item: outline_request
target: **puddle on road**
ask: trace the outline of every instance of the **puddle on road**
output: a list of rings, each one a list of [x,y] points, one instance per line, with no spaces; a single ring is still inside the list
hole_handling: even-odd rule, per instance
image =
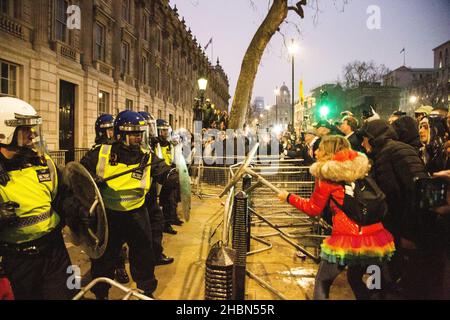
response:
[[[282,271],[277,273],[282,275],[282,281],[287,284],[291,284],[295,283],[300,286],[306,289],[314,287],[315,277],[317,270],[312,268],[296,267],[298,268],[292,268],[288,271]]]

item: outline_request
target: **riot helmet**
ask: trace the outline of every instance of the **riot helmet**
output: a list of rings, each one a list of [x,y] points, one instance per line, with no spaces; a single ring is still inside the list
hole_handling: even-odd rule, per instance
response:
[[[143,148],[147,151],[149,149],[147,144],[146,129],[146,122],[142,115],[137,112],[129,110],[126,110],[119,113],[116,118],[114,122],[114,138],[119,142],[132,149],[136,149]]]
[[[148,136],[151,138],[157,137],[158,135],[156,121],[154,117],[148,112],[144,111],[140,111],[139,114],[141,114],[143,116],[147,123],[148,127]]]
[[[114,117],[110,114],[101,114],[97,119],[95,123],[95,129],[96,135],[95,142],[98,144],[111,144],[114,140]]]
[[[168,140],[171,135],[172,129],[168,122],[166,120],[162,119],[157,119],[156,123],[158,132],[158,136],[165,140]]]
[[[33,157],[36,156],[42,157],[47,151],[45,141],[42,132],[42,119],[31,105],[21,99],[9,97],[0,97],[0,146],[21,155]]]

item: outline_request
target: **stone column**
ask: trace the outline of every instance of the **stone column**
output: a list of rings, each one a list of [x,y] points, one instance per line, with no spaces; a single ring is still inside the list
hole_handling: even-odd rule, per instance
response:
[[[83,54],[83,67],[85,70],[90,66],[92,66],[93,60],[93,41],[94,19],[94,5],[93,0],[82,0],[80,10],[81,8],[81,46]]]
[[[50,19],[54,19],[54,10],[52,5],[49,0],[37,0],[32,2],[33,18],[34,31],[33,32],[33,46],[35,50],[40,46],[47,47],[49,46],[49,40],[53,37],[49,37],[49,23],[53,26]]]

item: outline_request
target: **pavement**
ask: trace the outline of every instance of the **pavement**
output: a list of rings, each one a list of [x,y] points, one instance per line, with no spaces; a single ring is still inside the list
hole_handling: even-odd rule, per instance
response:
[[[193,195],[192,200],[191,220],[180,226],[173,226],[179,234],[171,235],[164,233],[163,244],[165,254],[176,259],[173,264],[161,266],[157,266],[155,271],[158,282],[158,286],[154,294],[154,298],[162,300],[203,300],[205,295],[205,263],[210,247],[222,238],[223,200],[216,197],[199,198]],[[300,300],[311,299],[314,286],[314,279],[318,266],[312,259],[300,257],[299,252],[279,236],[274,234],[274,230],[263,223],[258,223],[252,227],[252,235],[260,235],[272,245],[271,249],[247,256],[247,270],[273,289],[263,288],[258,281],[246,276],[246,300],[273,300],[277,299]],[[90,266],[89,258],[78,247],[74,246],[66,235],[66,244],[73,264],[80,266],[82,278],[82,286],[86,285],[91,279],[89,274]],[[354,299],[344,272],[336,280],[331,291],[330,298],[343,300]],[[109,299],[120,299],[125,295],[118,288],[111,288]],[[251,251],[267,248],[266,244],[251,240]],[[136,288],[136,284],[132,281],[124,286]],[[85,299],[94,299],[90,292],[85,295]],[[126,266],[129,271],[128,261]]]

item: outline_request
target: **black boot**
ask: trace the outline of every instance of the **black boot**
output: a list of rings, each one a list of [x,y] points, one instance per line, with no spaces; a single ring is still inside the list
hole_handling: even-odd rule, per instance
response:
[[[165,265],[170,264],[174,262],[174,258],[172,257],[168,257],[164,254],[161,254],[161,255],[158,261],[156,261],[155,265]]]
[[[129,282],[130,280],[126,270],[124,267],[120,267],[115,269],[115,278],[119,283],[124,284]]]
[[[170,223],[173,225],[181,226],[183,223],[184,222],[179,219],[177,219],[172,222]]]
[[[172,227],[169,223],[167,226],[166,224],[163,230],[164,233],[173,234],[173,235],[177,234],[177,231],[174,229]]]

